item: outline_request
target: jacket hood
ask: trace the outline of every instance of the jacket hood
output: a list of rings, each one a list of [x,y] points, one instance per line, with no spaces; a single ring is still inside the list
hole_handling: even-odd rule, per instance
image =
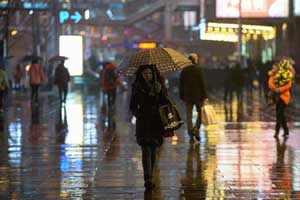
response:
[[[105,67],[105,69],[112,70],[116,69],[116,66],[113,64],[107,64]]]

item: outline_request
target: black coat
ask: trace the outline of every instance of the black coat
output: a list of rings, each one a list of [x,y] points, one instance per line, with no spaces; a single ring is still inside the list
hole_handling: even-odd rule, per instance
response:
[[[134,83],[132,87],[132,91],[130,103],[130,109],[132,113],[136,118],[136,137],[138,145],[150,144],[161,145],[163,141],[163,137],[162,135],[164,132],[163,126],[160,119],[159,112],[159,105],[163,105],[167,103],[167,96],[166,92],[164,88],[162,88],[159,94],[151,95],[150,92],[150,88],[143,82],[139,83]]]
[[[203,100],[207,98],[207,94],[204,82],[202,68],[198,65],[192,65],[183,69],[180,75],[180,83],[179,90],[180,98],[185,101],[188,102],[196,103],[203,102]]]

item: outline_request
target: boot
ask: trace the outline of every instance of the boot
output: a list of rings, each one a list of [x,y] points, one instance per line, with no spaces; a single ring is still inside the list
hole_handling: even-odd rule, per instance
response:
[[[274,136],[274,138],[278,138],[279,132],[279,130],[276,130]]]

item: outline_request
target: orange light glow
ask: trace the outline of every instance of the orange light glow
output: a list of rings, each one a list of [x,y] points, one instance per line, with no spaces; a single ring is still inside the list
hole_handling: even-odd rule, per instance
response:
[[[104,35],[101,37],[102,42],[103,41],[107,41],[108,40],[108,36]]]
[[[157,44],[154,42],[140,42],[138,45],[139,48],[142,49],[152,49],[157,47]]]

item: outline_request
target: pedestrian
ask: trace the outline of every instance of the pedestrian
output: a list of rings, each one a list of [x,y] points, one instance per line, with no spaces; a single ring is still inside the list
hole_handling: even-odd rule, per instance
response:
[[[180,75],[180,79],[179,92],[180,97],[185,103],[186,108],[187,128],[188,133],[190,137],[190,144],[196,141],[200,141],[199,131],[201,124],[201,109],[203,105],[208,99],[204,81],[202,69],[198,63],[198,56],[194,53],[190,53],[189,58],[193,64],[183,69]],[[197,114],[196,122],[193,126],[192,118],[193,106],[196,106]]]
[[[55,70],[55,81],[54,81],[58,88],[59,94],[60,104],[65,104],[68,92],[68,83],[70,80],[70,75],[68,69],[64,66],[65,60],[62,60],[58,65]]]
[[[22,71],[21,66],[19,63],[16,67],[14,75],[15,83],[15,89],[20,89],[21,87],[21,80],[23,76],[23,72]]]
[[[7,76],[5,71],[2,65],[0,68],[0,111],[1,113],[4,112],[4,101],[5,95],[8,89],[9,85]]]
[[[159,105],[163,105],[167,103],[167,93],[164,82],[164,78],[160,74],[154,65],[143,65],[138,68],[136,73],[136,77],[132,86],[132,90],[130,102],[130,110],[136,118],[136,135],[137,143],[141,146],[142,152],[142,160],[144,172],[144,185],[146,189],[150,190],[154,188],[155,186],[152,181],[155,162],[156,159],[157,149],[162,145],[163,139],[164,128],[160,119],[159,109]]]
[[[113,64],[109,62],[108,62],[104,64],[104,67],[100,74],[100,85],[104,93],[104,97],[106,98],[108,105],[108,110],[110,111],[114,111],[115,108],[116,94],[117,87],[120,82],[119,77],[116,70],[116,66]]]
[[[290,90],[292,86],[292,81],[293,77],[291,69],[290,63],[285,60],[281,60],[278,64],[274,64],[272,69],[269,73],[270,76],[268,81],[269,87],[275,94],[279,98],[275,98],[276,114],[276,122],[274,138],[278,137],[281,126],[282,127],[284,131],[283,137],[288,138],[289,134],[289,130],[287,124],[285,113],[285,110],[289,103],[291,98],[291,95]]]
[[[48,81],[47,77],[46,77],[42,68],[40,64],[38,64],[38,60],[34,59],[36,60],[33,60],[31,65],[30,66],[29,70],[29,74],[31,90],[31,101],[34,103],[38,103],[39,89],[40,85],[43,83]]]

